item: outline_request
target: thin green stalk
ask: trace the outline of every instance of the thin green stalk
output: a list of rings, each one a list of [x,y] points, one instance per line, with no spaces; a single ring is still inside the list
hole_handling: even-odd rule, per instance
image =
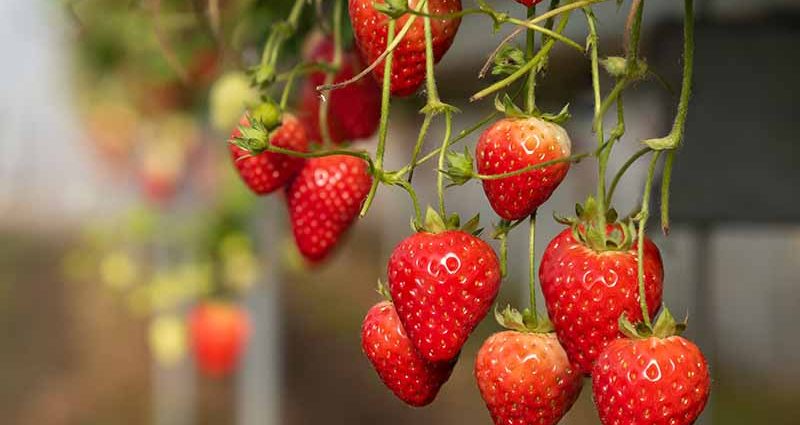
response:
[[[289,74],[286,80],[281,97],[280,101],[279,106],[282,111],[286,109],[288,105],[289,98],[292,91],[294,82],[298,73],[298,68],[294,68]]]
[[[555,39],[576,50],[584,54],[584,49],[580,44],[565,36],[548,28],[529,23],[528,21],[520,20],[513,18],[509,18],[506,22],[524,27],[530,31],[542,33],[543,40],[545,36]]]
[[[443,170],[444,168],[445,158],[452,129],[452,119],[450,110],[445,110],[445,133],[439,155],[438,164],[438,170]],[[444,172],[437,172],[437,189],[439,208],[442,217],[446,217],[446,213],[444,193]]]
[[[595,115],[593,119],[593,130],[597,131],[602,135],[602,120],[610,107],[620,96],[631,80],[627,77],[623,77],[618,79],[615,85],[605,99],[602,100],[600,107],[596,109]]]
[[[675,150],[669,150],[667,154],[665,161],[662,178],[660,215],[661,221],[661,227],[664,234],[668,234],[670,229],[669,207],[670,197],[670,190],[672,170],[675,154]]]
[[[499,235],[500,241],[500,263],[501,275],[503,278],[507,277],[507,267],[508,245],[508,240],[507,233],[502,233],[504,234]]]
[[[370,167],[373,168],[373,162],[370,154],[366,151],[355,151],[344,149],[336,149],[322,150],[311,152],[300,152],[289,149],[283,148],[270,144],[264,150],[269,152],[278,153],[293,157],[302,158],[314,158],[338,155],[343,155],[350,156],[362,159],[369,163]],[[247,156],[243,156],[238,159],[242,160],[249,157]]]
[[[427,16],[423,18],[424,24],[425,51],[426,57],[426,80],[427,106],[431,107],[440,103],[433,69],[434,65],[433,40],[431,25],[431,18]],[[430,11],[427,2],[423,4],[422,9],[426,14]],[[432,113],[432,111],[428,111],[427,113]]]
[[[319,91],[332,91],[347,86],[356,82],[371,72],[384,60],[388,60],[388,56],[394,52],[394,51],[404,38],[417,18],[417,16],[412,14],[408,19],[395,36],[394,32],[389,33],[387,28],[387,46],[383,53],[379,56],[368,66],[356,75],[349,79],[336,84],[322,85],[315,88]],[[422,0],[421,5],[427,4],[427,0]],[[390,19],[390,24],[394,21]]]
[[[526,101],[525,105],[527,114],[531,114],[536,110],[535,101],[535,94],[536,78],[538,71],[537,67],[533,67],[530,71],[528,77],[526,89]],[[531,29],[527,30],[526,45],[526,59],[530,60],[534,57],[535,47],[535,37],[536,33]],[[529,19],[536,15],[536,7],[535,4],[528,8],[527,15]]]
[[[630,167],[641,157],[647,153],[651,151],[651,149],[647,147],[644,147],[632,155],[622,166],[617,172],[614,177],[611,184],[606,196],[606,204],[609,205],[613,199],[613,196],[618,185],[621,179]]]
[[[408,171],[408,181],[411,182],[413,178],[413,174],[415,169],[418,164],[417,159],[419,155],[426,136],[431,123],[432,122],[433,114],[429,113],[426,113],[422,124],[419,132],[417,140],[414,146]]]
[[[525,76],[534,68],[538,65],[547,57],[556,40],[552,39],[546,42],[535,56],[519,69],[507,77],[485,88],[472,96],[469,101],[475,101],[483,98],[504,88],[509,86],[521,78]],[[559,34],[563,32],[569,20],[569,13],[562,17],[556,30]]]
[[[343,5],[342,0],[336,0],[333,12],[333,29],[334,49],[333,60],[331,64],[333,69],[327,72],[324,80],[326,85],[333,84],[337,71],[341,67],[342,57],[342,17]],[[323,100],[319,103],[318,123],[323,147],[330,147],[333,143],[330,132],[329,123],[330,99],[323,95]]]
[[[694,25],[695,21],[693,5],[693,0],[685,0],[684,47],[684,60],[682,84],[677,114],[670,133],[664,138],[646,140],[643,142],[655,150],[674,149],[679,147],[683,139],[685,127],[685,122],[688,112],[689,101],[691,96],[693,76],[694,50]]]
[[[420,224],[422,223],[422,215],[420,205],[416,193],[411,184],[407,181],[399,178],[396,184],[405,190],[409,195],[411,199],[413,205],[415,217],[415,223]]]
[[[649,168],[643,196],[641,209],[638,215],[637,258],[638,268],[638,283],[639,301],[645,325],[650,329],[652,328],[646,297],[644,269],[644,236],[646,224],[649,217],[649,212],[650,194],[652,190],[652,185],[655,175],[655,170],[661,152],[655,152],[651,160]]]
[[[531,165],[515,170],[503,173],[488,175],[476,173],[471,176],[474,178],[484,180],[497,180],[515,176],[535,170],[561,163],[570,162],[578,162],[587,157],[594,155],[594,152],[585,152],[587,153],[575,154],[567,157],[559,158]],[[440,170],[442,166],[440,163]]]
[[[595,219],[597,223],[597,234],[600,239],[600,248],[606,247],[606,214],[607,206],[605,201],[606,181],[606,172],[610,149],[606,149],[605,137],[601,113],[601,94],[598,49],[599,39],[597,31],[597,24],[595,15],[590,7],[586,7],[583,9],[587,19],[587,23],[589,31],[588,42],[590,49],[592,84],[594,100],[594,116],[597,123],[595,129],[597,136],[598,152],[598,167],[597,190],[596,202],[598,203],[597,213]],[[600,117],[599,121],[596,117]]]
[[[500,114],[498,111],[494,111],[468,129],[463,130],[453,139],[448,142],[447,147],[449,147],[461,141],[494,119]],[[433,158],[438,156],[441,150],[441,147],[435,149],[427,154],[414,164],[414,167],[418,166],[428,161]]]
[[[384,66],[381,107],[381,113],[379,125],[378,144],[376,150],[375,169],[375,173],[371,188],[360,212],[360,216],[364,217],[367,213],[375,196],[378,186],[381,182],[383,170],[383,164],[386,141],[388,134],[388,124],[390,101],[391,73],[393,58],[393,50],[386,50],[389,52],[386,57]],[[387,31],[387,45],[392,45],[395,32],[396,21],[393,19],[389,21]]]
[[[531,317],[530,315],[534,328],[538,326],[538,315],[536,303],[536,278],[535,261],[536,263],[535,252],[536,224],[537,211],[536,210],[530,215],[529,240],[529,290]]]

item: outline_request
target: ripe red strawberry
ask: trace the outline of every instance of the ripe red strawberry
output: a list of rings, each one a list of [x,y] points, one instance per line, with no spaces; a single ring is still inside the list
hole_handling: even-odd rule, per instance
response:
[[[193,350],[198,367],[204,374],[217,377],[226,375],[235,369],[249,339],[250,329],[249,319],[246,311],[232,304],[217,302],[207,302],[199,305],[191,312],[189,320],[190,335]]]
[[[527,7],[530,7],[539,3],[541,3],[542,0],[515,0],[516,2],[521,4]]]
[[[619,339],[609,344],[599,357],[592,371],[594,400],[603,425],[628,424],[671,425],[692,425],[705,407],[710,391],[710,377],[706,360],[696,345],[680,336],[662,338],[653,336],[645,339]]]
[[[580,393],[582,386],[582,374],[571,365],[566,353],[559,343],[555,333],[546,333],[504,331],[493,335],[484,343],[478,353],[475,366],[475,374],[482,397],[496,425],[514,424],[556,425],[571,407]]]
[[[388,281],[391,295],[400,318],[407,333],[421,355],[429,361],[447,361],[456,357],[470,334],[488,312],[497,295],[502,280],[497,255],[487,243],[467,232],[458,230],[447,230],[437,233],[421,231],[403,240],[393,251],[388,266]]]
[[[422,358],[415,349],[401,324],[392,302],[384,301],[373,306],[366,315],[361,329],[362,348],[383,382],[396,396],[409,405],[419,407],[429,404],[434,400],[441,387],[450,377],[455,361],[432,363]]]
[[[391,81],[391,94],[397,96],[407,96],[416,92],[425,79],[426,70],[425,63],[426,57],[425,48],[424,23],[422,18],[416,18],[402,41],[394,51]],[[349,0],[349,12],[357,46],[366,65],[372,63],[386,50],[389,17],[375,9],[374,4],[385,4],[385,0]],[[431,19],[434,60],[437,64],[451,45],[460,24],[460,18],[442,20],[438,19]],[[430,15],[444,15],[462,11],[461,0],[427,0]],[[410,15],[406,13],[396,21],[395,35],[404,26]],[[374,70],[373,74],[378,81],[382,83],[384,66],[382,61]],[[409,7],[416,9],[421,1],[409,0]]]
[[[478,173],[486,175],[496,175],[514,171],[545,162],[568,157],[571,153],[571,142],[565,130],[558,125],[536,118],[506,118],[498,121],[482,133],[476,148],[476,157]],[[493,180],[483,180],[484,191],[494,211],[502,218],[508,220],[517,220],[528,216],[547,200],[564,178],[569,169],[569,162],[563,162],[509,177]]]
[[[379,87],[372,78],[363,78],[354,83],[328,93],[329,111],[328,120],[329,134],[335,143],[370,138],[377,130],[380,118],[381,95]],[[300,117],[307,131],[310,140],[322,141],[319,125],[320,94],[315,87],[324,84],[326,76],[323,72],[314,72],[309,77],[302,89],[300,110],[302,111]],[[355,51],[344,51],[340,69],[333,82],[338,83],[348,80],[363,69],[360,59]],[[313,40],[309,60],[313,62],[329,62],[333,60],[334,42],[329,38],[322,38],[317,41]]]
[[[350,226],[356,217],[370,189],[372,182],[367,163],[362,159],[346,155],[335,155],[309,159],[292,182],[287,188],[287,200],[292,229],[299,250],[309,262],[321,262],[336,245],[341,236]]]
[[[596,358],[609,343],[621,336],[617,322],[623,313],[634,323],[642,320],[638,293],[637,246],[635,242],[618,250],[597,251],[576,239],[572,229],[568,228],[553,239],[544,252],[540,267],[539,276],[550,319],[561,342],[572,361],[585,373],[589,373]],[[662,296],[663,268],[660,254],[657,247],[645,237],[644,258],[645,286],[646,299],[651,317],[660,309]]]
[[[270,193],[285,185],[299,170],[304,163],[304,159],[267,151],[253,156],[247,151],[230,142],[230,151],[235,165],[242,179],[254,193],[261,195]],[[300,152],[308,152],[308,140],[305,130],[297,118],[290,114],[283,114],[282,122],[278,128],[271,132],[270,143],[274,146]],[[231,140],[241,137],[241,130],[237,128],[231,133]],[[251,126],[245,115],[240,121],[240,126],[247,127]]]

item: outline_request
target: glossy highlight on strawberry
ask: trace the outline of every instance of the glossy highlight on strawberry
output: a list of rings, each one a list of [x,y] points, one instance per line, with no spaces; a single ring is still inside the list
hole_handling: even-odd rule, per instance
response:
[[[374,305],[366,315],[361,329],[362,347],[365,354],[386,386],[400,399],[411,406],[420,407],[430,404],[435,398],[441,387],[449,378],[456,361],[431,363],[420,356],[409,339],[391,302],[385,301]]]
[[[612,342],[599,357],[593,369],[593,396],[603,425],[630,424],[669,425],[692,425],[706,406],[709,395],[711,382],[706,360],[696,345],[680,336],[672,336],[664,339],[653,337],[642,339],[622,339]]]
[[[391,80],[391,94],[397,96],[408,96],[417,91],[424,81],[426,72],[425,64],[426,56],[423,18],[417,17],[402,41],[394,51]],[[374,8],[374,3],[383,4],[384,0],[349,0],[349,12],[356,42],[365,64],[371,64],[386,50],[389,17]],[[434,63],[438,63],[450,47],[460,24],[460,17],[448,19],[431,19]],[[445,15],[461,11],[461,0],[427,0],[430,15]],[[382,61],[372,73],[380,84],[383,80],[384,65]],[[408,13],[396,20],[395,34],[400,31],[410,17]],[[420,0],[409,0],[409,7],[416,9],[420,5]]]
[[[242,179],[253,192],[260,195],[269,194],[282,187],[300,170],[305,160],[301,158],[273,152],[266,151],[254,156],[245,150],[229,142],[229,147],[234,164]],[[281,126],[270,135],[270,145],[299,152],[308,152],[308,140],[305,129],[297,118],[290,114],[283,114]],[[241,131],[237,127],[231,134],[231,140],[241,137]],[[240,125],[246,127],[250,125],[246,115],[240,119]]]
[[[596,358],[610,342],[622,336],[617,322],[624,313],[632,323],[642,321],[638,290],[637,246],[635,242],[629,249],[620,251],[610,250],[599,252],[594,250],[575,239],[572,228],[567,228],[552,240],[544,252],[539,271],[539,276],[549,315],[559,339],[572,360],[583,373],[589,374]],[[649,239],[645,238],[644,256],[645,292],[651,319],[661,306],[663,286],[663,266],[659,250]]]
[[[390,292],[403,326],[420,354],[429,361],[447,361],[456,357],[470,334],[491,308],[500,287],[501,275],[497,256],[486,242],[466,232],[457,230],[449,230],[439,233],[419,232],[403,240],[394,250],[389,261],[387,274]]]
[[[572,406],[580,393],[582,386],[582,375],[570,363],[566,353],[553,333],[543,333],[504,331],[493,335],[484,343],[478,353],[475,366],[475,374],[482,397],[496,425],[514,424],[556,425]]]
[[[368,173],[368,166],[365,160],[347,155],[334,155],[309,159],[286,190],[286,194],[292,230],[299,251],[309,262],[316,263],[325,259],[337,244],[342,235],[351,225],[356,218],[371,186],[372,178]]]
[[[476,147],[477,172],[484,175],[497,175],[515,171],[549,161],[565,158],[571,154],[571,142],[565,130],[556,124],[533,117],[529,118],[505,118],[496,122],[482,133]],[[513,176],[492,180],[482,180],[484,191],[494,211],[502,218],[508,220],[516,220],[529,216],[549,198],[567,174],[570,166],[568,162],[561,162]]]

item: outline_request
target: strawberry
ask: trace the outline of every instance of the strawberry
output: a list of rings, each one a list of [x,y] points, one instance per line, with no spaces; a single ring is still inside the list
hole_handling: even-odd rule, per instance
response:
[[[476,147],[477,168],[479,173],[485,175],[496,175],[514,171],[545,162],[569,157],[571,150],[571,142],[565,130],[558,125],[538,118],[509,118],[500,119],[482,133]],[[483,188],[491,206],[500,217],[507,220],[517,220],[528,216],[549,198],[566,175],[569,169],[569,162],[563,162],[509,177],[492,180],[483,180]]]
[[[556,425],[571,407],[580,393],[582,386],[582,375],[570,363],[566,353],[554,333],[519,332],[510,330],[494,334],[484,343],[478,353],[475,366],[475,375],[481,395],[487,406],[496,425],[514,424]]]
[[[539,3],[541,3],[542,0],[515,0],[516,2],[525,6],[529,8]]]
[[[585,230],[581,224],[577,228],[564,230],[551,241],[544,252],[540,265],[539,276],[548,311],[558,337],[572,361],[585,373],[589,373],[596,358],[609,343],[621,336],[618,327],[618,320],[624,314],[633,321],[642,321],[638,290],[637,243],[629,239],[617,244],[618,248],[599,250],[593,249],[583,239]],[[649,239],[645,237],[644,256],[645,290],[650,316],[654,316],[661,304],[663,279],[663,268],[659,250]],[[620,225],[608,225],[608,234],[619,234]]]
[[[369,138],[376,132],[379,123],[381,96],[380,88],[373,79],[363,78],[354,83],[328,93],[329,111],[328,120],[329,134],[335,143]],[[311,140],[322,141],[319,125],[319,111],[321,99],[316,87],[325,83],[326,74],[322,72],[313,72],[303,87],[301,95],[300,117]],[[338,83],[348,80],[363,68],[359,56],[353,51],[344,51],[340,68],[333,82]],[[323,38],[313,44],[309,57],[311,62],[332,62],[334,46],[331,38]]]
[[[199,369],[206,375],[215,377],[227,375],[235,369],[248,341],[250,332],[250,323],[246,311],[232,304],[217,302],[206,302],[197,306],[191,313],[189,319],[190,334],[192,346]]]
[[[396,396],[409,405],[419,407],[430,404],[435,398],[441,387],[450,377],[456,361],[434,363],[428,362],[419,355],[407,335],[391,302],[385,301],[374,305],[366,315],[361,329],[362,349],[384,383]]]
[[[706,406],[710,391],[710,376],[706,360],[697,346],[683,337],[675,335],[675,331],[660,332],[665,328],[661,319],[673,320],[665,308],[651,335],[637,336],[612,341],[598,358],[592,371],[593,383],[593,396],[602,424],[692,425]]]
[[[313,263],[322,261],[336,245],[341,236],[350,226],[356,217],[370,189],[372,182],[367,163],[362,159],[346,155],[334,155],[309,159],[286,190],[288,207],[292,229],[299,250],[306,259]]]
[[[231,135],[230,151],[235,165],[242,179],[254,193],[261,195],[270,193],[285,185],[300,169],[303,165],[305,159],[267,151],[263,151],[259,153],[251,152],[232,142],[242,137],[242,128],[252,128],[246,114],[240,121],[240,128],[236,128]],[[278,127],[269,133],[269,143],[274,146],[299,152],[308,152],[308,140],[305,130],[298,119],[291,114],[285,113]]]
[[[424,81],[426,73],[426,58],[424,28],[424,19],[417,17],[402,41],[394,51],[392,66],[390,94],[397,96],[408,96],[417,91]],[[371,64],[386,50],[389,17],[375,8],[393,9],[387,0],[349,0],[349,12],[357,46],[365,63]],[[449,19],[431,19],[434,63],[438,63],[451,45],[460,24],[460,17]],[[462,11],[461,0],[427,0],[429,13],[433,15],[445,15]],[[411,15],[403,12],[396,22],[395,35],[401,30]],[[382,62],[374,69],[373,74],[377,81],[382,82],[384,67]],[[407,6],[415,9],[419,8],[420,0],[410,0]]]
[[[502,280],[498,258],[491,247],[481,239],[463,230],[446,230],[442,219],[434,211],[429,211],[427,229],[414,234],[398,244],[392,253],[388,266],[388,282],[391,295],[403,326],[420,354],[430,362],[449,361],[457,356],[469,335],[488,312],[498,292]]]

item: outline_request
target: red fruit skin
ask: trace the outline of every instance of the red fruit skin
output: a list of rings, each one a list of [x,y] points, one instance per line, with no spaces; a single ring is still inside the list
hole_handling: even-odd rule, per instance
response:
[[[411,406],[420,407],[430,404],[435,398],[441,387],[450,377],[456,361],[431,363],[420,356],[407,336],[394,307],[391,302],[385,301],[372,306],[365,318],[361,329],[362,349],[384,383],[397,397]]]
[[[571,365],[566,353],[559,343],[555,334],[527,333],[512,331],[504,331],[493,335],[484,343],[478,353],[475,366],[475,375],[481,395],[496,425],[526,424],[549,425],[556,425],[572,406],[580,393],[582,386],[582,374]]]
[[[541,3],[542,0],[514,0],[518,3],[523,5],[527,7],[530,7],[537,4]]]
[[[435,362],[452,360],[457,356],[469,335],[488,312],[497,295],[502,280],[497,255],[486,242],[466,232],[454,230],[437,233],[419,232],[403,240],[393,251],[388,266],[388,280],[390,292],[403,326],[420,354],[429,361]]]
[[[711,381],[706,360],[696,345],[680,336],[673,336],[663,339],[653,337],[639,340],[623,339],[613,341],[599,357],[593,369],[593,396],[602,424],[607,425],[623,424],[670,425],[692,425],[703,410],[709,397]]]
[[[498,121],[482,133],[476,147],[476,157],[478,173],[486,175],[496,175],[518,170],[526,167],[553,160],[568,157],[571,152],[571,142],[566,132],[560,126],[535,118],[506,118]],[[547,200],[565,177],[569,169],[569,162],[562,162],[511,177],[494,180],[483,180],[483,188],[491,206],[500,217],[507,220],[517,220],[528,216]]]
[[[190,314],[189,321],[189,328],[192,347],[198,367],[203,374],[213,377],[221,377],[229,374],[238,366],[239,360],[249,339],[250,331],[249,318],[246,311],[232,304],[213,302],[209,302],[198,305]]]
[[[369,174],[367,163],[362,159],[346,155],[334,155],[309,159],[292,182],[287,188],[287,201],[292,229],[299,251],[310,263],[318,263],[325,259],[336,245],[341,236],[351,225],[357,216],[372,184],[372,178]]]
[[[613,251],[597,252],[575,240],[572,230],[568,228],[553,239],[544,252],[540,267],[539,276],[549,315],[559,339],[572,361],[585,374],[590,373],[595,360],[608,344],[623,335],[619,332],[618,321],[623,312],[633,324],[642,320],[641,308],[639,304],[637,269],[637,243],[626,251]],[[649,239],[645,237],[644,258],[645,286],[646,299],[651,319],[661,306],[663,286],[663,267],[659,250]]]
[[[334,143],[339,143],[369,138],[374,135],[379,125],[381,96],[380,88],[372,78],[362,78],[356,82],[328,93],[329,110],[328,121],[329,133]],[[315,88],[325,82],[325,74],[321,72],[311,73],[304,85],[301,94],[300,117],[306,129],[310,140],[321,142],[322,138],[319,125],[320,94]],[[346,50],[343,54],[340,70],[335,76],[334,83],[340,83],[351,78],[363,69],[358,53]],[[311,50],[309,60],[313,62],[329,62],[333,60],[333,41],[329,38],[322,38]]]
[[[390,91],[393,96],[407,96],[416,92],[424,81],[426,72],[425,65],[426,55],[425,50],[424,19],[417,17],[402,41],[394,51]],[[384,0],[349,0],[349,12],[357,46],[365,64],[371,64],[386,50],[389,17],[373,8],[373,3],[384,3]],[[434,63],[438,63],[451,45],[461,22],[460,17],[446,20],[431,19]],[[462,11],[461,0],[428,0],[429,13],[433,15],[443,15]],[[383,80],[384,65],[382,61],[374,68],[373,75],[380,84]],[[395,34],[400,31],[411,15],[405,14],[397,20]],[[416,8],[420,0],[409,0],[409,7]]]
[[[246,151],[229,142],[229,147],[234,164],[245,184],[255,193],[259,195],[269,194],[282,187],[301,169],[305,159],[272,152],[264,152],[253,157]],[[308,139],[305,129],[297,118],[290,114],[284,114],[281,125],[272,135],[270,141],[272,145],[298,152],[308,152]],[[241,136],[241,132],[236,127],[231,134],[231,140]],[[249,126],[248,118],[244,115],[240,121],[240,126]]]

